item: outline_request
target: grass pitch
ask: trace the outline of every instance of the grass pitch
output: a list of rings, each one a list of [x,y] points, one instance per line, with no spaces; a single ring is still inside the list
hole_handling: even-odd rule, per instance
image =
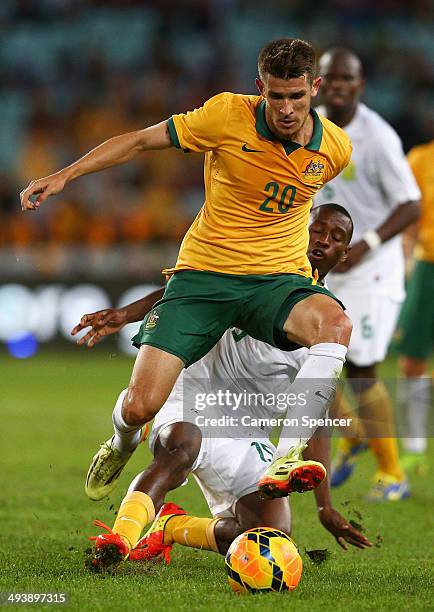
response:
[[[263,609],[308,611],[373,610],[429,610],[432,605],[433,499],[433,470],[425,477],[416,476],[411,479],[413,497],[403,502],[374,505],[364,502],[363,496],[369,485],[375,464],[367,452],[362,459],[352,480],[334,493],[335,507],[344,514],[363,524],[367,534],[379,546],[363,551],[352,549],[344,553],[318,522],[312,494],[292,495],[293,536],[303,557],[304,571],[299,587],[292,594],[233,595],[228,588],[222,556],[175,546],[171,566],[155,565],[145,568],[126,563],[113,575],[91,575],[84,566],[87,536],[98,534],[91,521],[97,518],[111,525],[118,505],[131,479],[149,460],[149,451],[141,446],[126,468],[119,489],[111,499],[94,504],[84,496],[83,485],[88,465],[99,444],[111,435],[110,415],[117,394],[128,382],[132,364],[131,359],[109,355],[104,347],[99,352],[43,353],[29,360],[19,362],[1,354],[1,421],[0,592],[68,593],[68,610],[138,611],[143,610],[248,610]],[[183,505],[189,513],[208,516],[208,509],[195,482],[186,485],[168,497]],[[329,559],[319,566],[311,562],[304,549],[327,549],[331,552]],[[62,609],[59,605],[43,606],[36,604],[36,609]],[[434,451],[431,444],[431,466]]]

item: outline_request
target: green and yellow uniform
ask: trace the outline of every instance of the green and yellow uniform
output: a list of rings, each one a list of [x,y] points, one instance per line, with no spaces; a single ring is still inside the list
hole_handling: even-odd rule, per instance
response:
[[[292,142],[283,142],[276,139],[268,128],[265,119],[265,102],[262,97],[222,93],[207,101],[202,108],[185,114],[175,115],[169,120],[169,129],[174,145],[186,151],[204,152],[205,203],[183,240],[175,270],[205,270],[230,274],[261,274],[294,273],[309,277],[312,271],[306,254],[308,243],[308,222],[312,196],[328,181],[335,177],[348,163],[351,152],[350,140],[342,130],[312,110],[314,129],[311,141],[304,147]]]
[[[265,119],[265,102],[261,96],[222,93],[210,99],[200,108],[185,114],[174,115],[167,123],[173,144],[182,150],[205,153],[204,173],[205,202],[183,240],[176,266],[165,271],[171,278],[164,296],[144,322],[138,335],[133,339],[136,344],[151,344],[179,356],[189,365],[207,353],[230,325],[236,324],[254,337],[287,349],[281,326],[292,306],[310,292],[329,293],[323,288],[314,285],[306,252],[309,238],[308,223],[313,195],[348,164],[351,154],[351,144],[347,135],[338,127],[312,110],[314,128],[310,142],[305,147],[290,141],[280,141],[270,132]],[[169,325],[172,330],[163,332]]]
[[[401,311],[395,336],[395,345],[400,354],[418,359],[424,359],[428,358],[433,348],[434,340],[434,193],[434,140],[426,144],[414,147],[408,154],[408,160],[422,194],[421,205],[421,217],[419,223],[417,244],[415,250],[416,263],[409,280],[407,288],[407,296]]]

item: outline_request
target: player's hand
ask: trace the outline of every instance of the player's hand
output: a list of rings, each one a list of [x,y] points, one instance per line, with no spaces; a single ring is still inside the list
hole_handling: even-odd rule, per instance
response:
[[[361,549],[372,546],[371,542],[351,525],[348,522],[342,515],[333,508],[324,508],[319,511],[319,518],[322,525],[333,535],[340,546],[345,550],[347,550],[347,543],[352,545]]]
[[[83,315],[80,321],[71,331],[71,335],[75,336],[80,331],[89,327],[91,328],[84,336],[77,341],[77,345],[83,345],[87,343],[88,347],[92,347],[104,337],[119,332],[127,323],[127,315],[125,310],[121,308],[119,309],[106,309],[92,313]]]
[[[358,264],[369,250],[368,244],[361,240],[351,247],[348,253],[347,259],[339,264],[333,269],[333,273],[345,273]]]
[[[27,187],[20,194],[21,207],[22,211],[33,210],[37,210],[39,207],[49,196],[54,195],[62,191],[67,181],[67,175],[62,171],[37,180],[31,181]],[[36,195],[38,196],[32,200],[31,198]]]

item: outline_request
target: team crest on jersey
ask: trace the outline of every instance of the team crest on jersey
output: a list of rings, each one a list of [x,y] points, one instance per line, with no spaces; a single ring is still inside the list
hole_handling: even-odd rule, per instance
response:
[[[315,157],[307,160],[306,164],[302,173],[305,179],[309,182],[316,182],[322,178],[325,169],[325,165],[321,159],[322,158]]]
[[[145,326],[145,330],[150,330],[155,328],[160,318],[158,313],[155,309],[149,313]]]

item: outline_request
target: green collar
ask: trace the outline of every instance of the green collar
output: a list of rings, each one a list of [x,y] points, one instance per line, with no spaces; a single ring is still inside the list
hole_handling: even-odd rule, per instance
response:
[[[265,107],[266,103],[264,99],[259,105],[256,112],[256,130],[260,135],[269,140],[281,142],[287,155],[303,146],[292,141],[278,139],[271,131],[266,123],[265,114]],[[313,109],[310,110],[314,123],[312,136],[310,142],[304,148],[314,151],[318,151],[321,145],[323,132],[323,126],[316,111]]]

